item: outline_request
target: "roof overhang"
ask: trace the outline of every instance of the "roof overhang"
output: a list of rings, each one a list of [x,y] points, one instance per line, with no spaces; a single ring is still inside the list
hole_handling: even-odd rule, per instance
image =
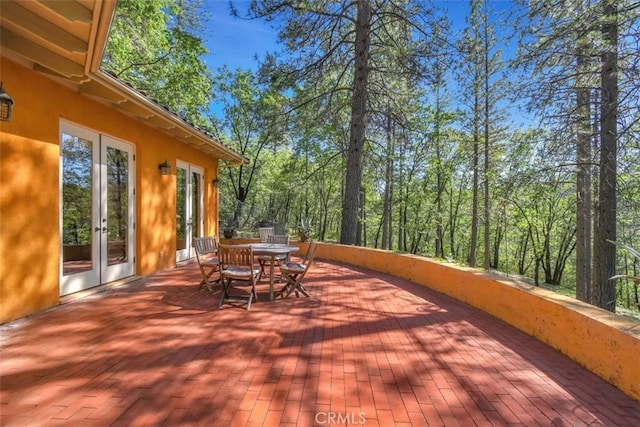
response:
[[[0,0],[0,46],[2,55],[121,112],[207,154],[220,159],[228,165],[238,165],[244,163],[246,159],[223,144],[215,137],[195,127],[125,83],[99,70],[118,0]]]

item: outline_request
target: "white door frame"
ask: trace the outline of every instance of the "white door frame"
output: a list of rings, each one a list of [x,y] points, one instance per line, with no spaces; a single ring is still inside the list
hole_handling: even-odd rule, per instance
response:
[[[192,235],[201,236],[204,228],[204,168],[178,159],[176,161],[176,181],[177,179],[178,169],[184,170],[186,174],[185,204],[184,208],[185,212],[185,236],[184,248],[177,248],[176,253],[176,262],[181,262],[195,257],[192,238]],[[198,190],[197,199],[195,205],[199,212],[193,212],[194,201],[193,199],[194,187]],[[179,219],[176,211],[176,241],[177,239],[178,221]],[[194,174],[197,174],[199,182],[194,182]]]
[[[135,272],[135,157],[134,149],[132,145],[105,135],[101,135],[101,208],[101,218],[105,219],[108,218],[107,185],[108,179],[107,174],[108,170],[106,162],[108,148],[114,148],[128,154],[128,177],[127,196],[128,204],[126,224],[127,224],[123,255],[127,253],[126,262],[108,262],[111,256],[108,252],[108,239],[105,238],[101,239],[101,253],[105,255],[100,257],[102,277],[101,282],[106,283],[133,275]]]

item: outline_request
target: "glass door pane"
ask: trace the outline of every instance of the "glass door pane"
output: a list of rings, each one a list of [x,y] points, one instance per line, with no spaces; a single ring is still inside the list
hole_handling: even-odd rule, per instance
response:
[[[66,295],[96,286],[100,284],[100,249],[99,206],[100,202],[99,185],[100,179],[97,164],[100,158],[99,143],[99,134],[61,121],[60,148],[60,258],[60,296]]]
[[[93,141],[68,134],[63,134],[61,150],[62,156],[62,216],[63,276],[70,275],[93,270],[95,261],[92,245],[94,232],[92,226],[93,210],[93,163]]]
[[[129,161],[127,152],[113,147],[107,147],[107,156],[106,160],[107,176],[107,262],[108,266],[127,262],[129,258],[127,239],[129,222],[128,213],[129,202],[128,198],[129,178]]]
[[[201,186],[203,181],[202,175],[196,171],[192,171],[191,178],[192,185],[191,198],[191,213],[192,222],[191,233],[192,237],[191,242],[191,247],[194,247],[195,237],[202,236],[202,225],[203,221],[202,216],[202,202],[201,198],[203,193]]]
[[[185,168],[178,166],[176,170],[176,247],[177,251],[182,251],[186,249],[187,232],[189,217],[188,219],[187,204],[187,180],[188,174]]]
[[[176,175],[176,261],[180,262],[195,257],[195,253],[193,248],[194,238],[202,235],[203,225],[203,184],[204,170],[197,166],[187,163],[183,161],[177,160]]]
[[[135,214],[134,210],[135,204],[134,196],[135,178],[134,154],[132,145],[103,135],[101,139],[101,157],[100,172],[101,180],[100,193],[101,203],[100,210],[101,232],[101,282],[106,283],[133,275],[135,271]]]

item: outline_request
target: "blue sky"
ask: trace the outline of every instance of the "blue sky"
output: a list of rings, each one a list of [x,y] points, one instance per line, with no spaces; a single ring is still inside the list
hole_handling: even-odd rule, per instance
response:
[[[203,42],[211,53],[203,58],[209,69],[214,71],[225,65],[233,71],[238,68],[256,70],[258,65],[255,56],[262,57],[264,53],[279,50],[276,31],[271,28],[271,24],[255,20],[244,20],[230,16],[228,0],[203,0],[203,7],[207,10],[208,18],[206,22],[205,31],[202,35]],[[433,2],[437,7],[445,12],[453,24],[455,29],[460,30],[466,26],[466,19],[469,8],[469,0],[441,0]],[[507,0],[495,0],[488,3],[492,10],[506,11],[512,7],[512,3]],[[233,0],[234,4],[240,13],[244,13],[250,2],[245,0],[239,1]],[[211,111],[216,115],[220,114],[219,105],[213,105]],[[506,49],[513,52],[513,47]]]
[[[248,69],[255,69],[257,64],[254,58],[257,53],[259,57],[266,52],[277,49],[277,35],[270,25],[262,22],[242,20],[229,15],[228,0],[204,0],[203,5],[212,13],[207,23],[206,32],[203,36],[203,41],[211,53],[204,58],[209,69],[214,70],[226,64],[232,71],[237,68]],[[233,1],[240,13],[247,9],[248,1]]]
[[[268,51],[274,51],[278,49],[276,32],[271,28],[270,24],[254,20],[243,20],[230,16],[228,5],[229,0],[203,0],[203,6],[209,12],[210,16],[206,25],[206,32],[202,36],[204,44],[208,47],[211,54],[205,57],[205,61],[210,69],[214,70],[224,65],[233,70],[237,68],[250,69],[255,69],[257,64],[254,58],[257,53],[259,57]],[[459,26],[464,26],[469,0],[440,0],[434,2],[439,8],[447,10],[447,16]],[[246,10],[250,2],[245,0],[239,1],[232,1],[241,14]],[[509,1],[495,1],[491,4],[508,7]]]

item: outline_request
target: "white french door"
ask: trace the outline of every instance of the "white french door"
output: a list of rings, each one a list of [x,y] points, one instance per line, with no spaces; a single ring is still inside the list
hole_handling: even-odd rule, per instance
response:
[[[176,261],[180,262],[194,257],[194,237],[202,236],[204,224],[204,193],[203,189],[204,179],[204,171],[202,168],[177,159],[176,167]]]
[[[134,149],[132,145],[81,127],[61,121],[60,149],[61,153],[61,266],[60,295],[62,296],[133,275],[135,271],[135,203],[134,190],[135,178]]]

